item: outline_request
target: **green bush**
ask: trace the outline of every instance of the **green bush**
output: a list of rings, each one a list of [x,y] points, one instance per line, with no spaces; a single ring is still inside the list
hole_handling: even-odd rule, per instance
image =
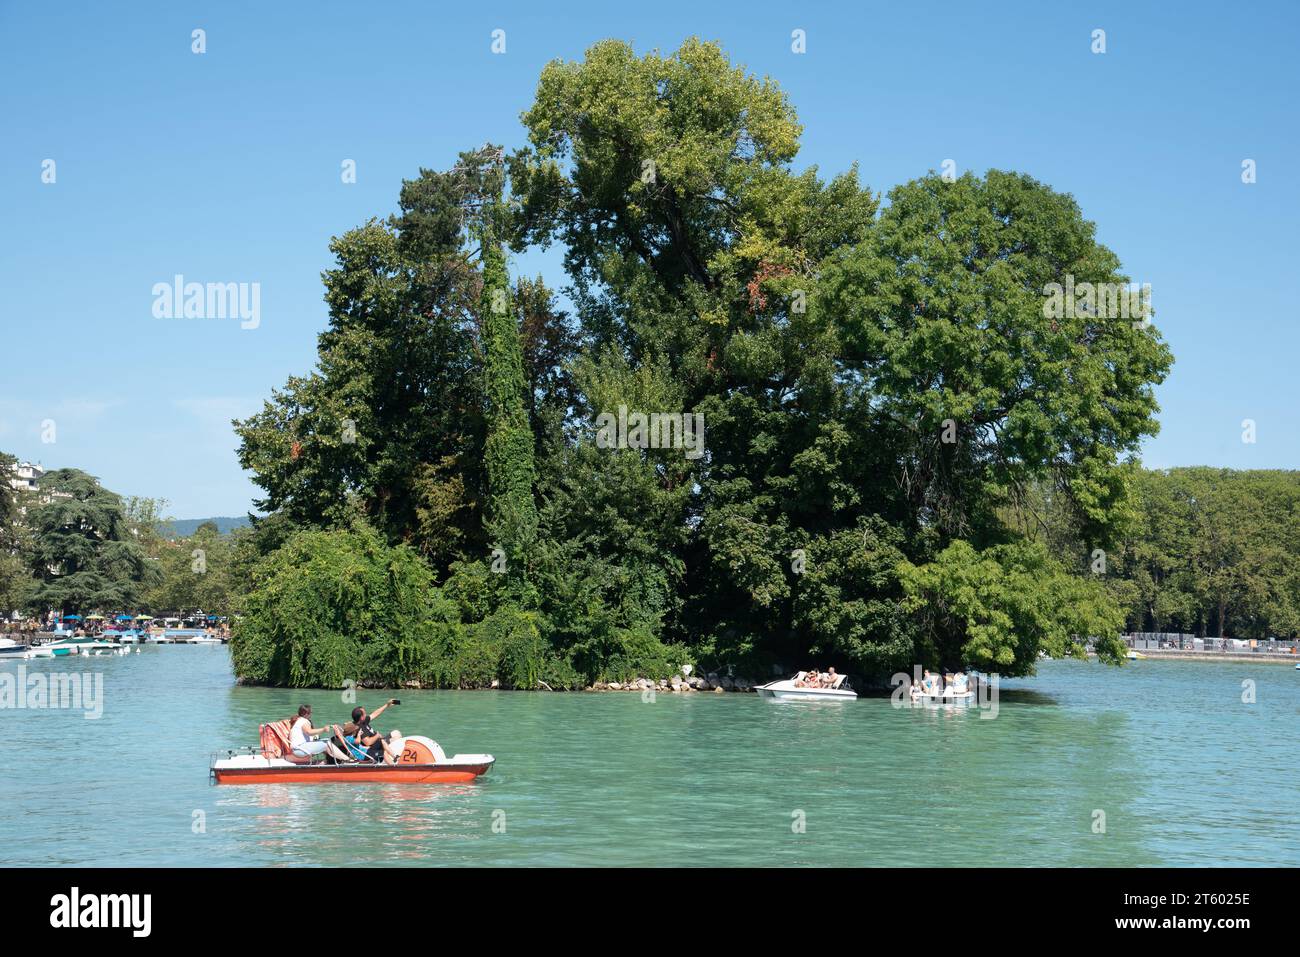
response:
[[[661,642],[653,633],[645,629],[619,629],[613,634],[614,644],[600,677],[604,679],[622,681],[639,677],[654,679],[667,678],[677,671],[682,661],[682,654]]]
[[[388,546],[367,526],[359,524],[345,530],[299,532],[255,566],[245,614],[232,635],[231,649],[236,675],[248,682],[295,687],[341,687],[347,680],[392,686],[413,677],[437,672],[438,620],[445,626],[450,607],[431,589],[431,573],[417,554],[405,545]]]

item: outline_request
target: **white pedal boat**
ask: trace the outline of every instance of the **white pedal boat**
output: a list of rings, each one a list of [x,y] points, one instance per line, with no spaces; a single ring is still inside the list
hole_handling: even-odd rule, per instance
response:
[[[915,702],[967,702],[975,699],[976,695],[975,688],[968,682],[962,682],[956,685],[946,685],[940,693],[929,693],[924,690],[921,685],[915,684],[911,685],[910,696],[911,700]]]
[[[803,701],[824,700],[854,700],[858,696],[849,688],[844,675],[839,675],[831,687],[803,687],[798,685],[808,673],[801,671],[792,678],[771,682],[754,688],[759,696],[781,700],[799,700]]]

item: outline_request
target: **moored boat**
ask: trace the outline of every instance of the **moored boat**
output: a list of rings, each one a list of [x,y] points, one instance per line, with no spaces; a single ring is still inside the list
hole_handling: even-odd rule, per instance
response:
[[[945,681],[938,675],[931,675],[919,682],[911,684],[909,695],[912,702],[926,704],[937,702],[957,703],[970,702],[976,699],[976,691],[972,677],[964,672],[959,672],[954,675],[949,675]]]
[[[108,654],[125,654],[130,650],[116,641],[107,641],[91,636],[83,636],[62,639],[40,646],[56,657],[62,657],[72,655],[98,656]]]
[[[490,754],[459,754],[448,757],[437,743],[424,736],[409,736],[398,740],[400,756],[396,764],[360,762],[342,764],[302,763],[272,756],[260,748],[226,751],[226,757],[213,760],[210,775],[217,785],[283,784],[384,783],[430,784],[467,783],[486,773],[496,761]]]
[[[7,637],[0,637],[0,659],[5,658],[26,658],[29,650],[27,645],[16,642],[12,639]]]
[[[956,691],[948,689],[936,694],[931,694],[916,689],[910,695],[911,700],[915,702],[966,702],[973,701],[976,696],[974,690]]]
[[[792,678],[767,683],[754,689],[760,697],[782,700],[798,700],[802,701],[823,700],[854,700],[858,696],[849,687],[844,675],[837,676],[833,684],[827,687],[809,687],[801,684],[808,673],[801,671]]]

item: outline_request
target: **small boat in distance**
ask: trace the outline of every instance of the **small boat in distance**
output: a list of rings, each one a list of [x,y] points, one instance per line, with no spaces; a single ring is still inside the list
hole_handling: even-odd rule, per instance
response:
[[[769,682],[754,689],[760,697],[772,698],[779,700],[798,700],[802,701],[825,700],[841,701],[848,700],[855,700],[857,696],[848,685],[845,675],[838,675],[832,685],[825,687],[808,687],[801,684],[808,673],[801,670],[792,678]]]
[[[911,701],[919,703],[942,702],[968,702],[975,699],[976,691],[972,684],[972,676],[963,671],[943,676],[935,674],[920,682],[911,684],[909,694]]]

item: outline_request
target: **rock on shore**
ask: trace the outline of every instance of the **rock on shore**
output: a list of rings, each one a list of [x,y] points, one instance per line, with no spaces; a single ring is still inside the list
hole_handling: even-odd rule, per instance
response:
[[[697,692],[751,692],[755,684],[748,679],[710,673],[706,676],[685,676],[677,673],[667,679],[654,680],[646,678],[636,678],[628,681],[596,682],[584,690],[596,692],[614,691],[682,693]]]

